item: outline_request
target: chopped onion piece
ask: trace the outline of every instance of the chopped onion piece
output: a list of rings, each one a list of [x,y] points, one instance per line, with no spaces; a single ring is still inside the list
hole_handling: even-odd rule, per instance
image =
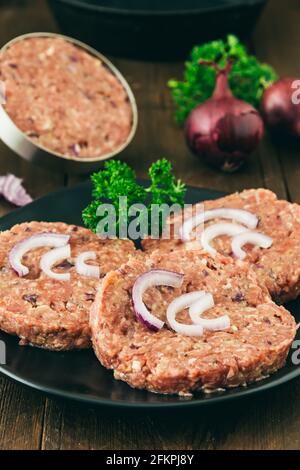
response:
[[[196,215],[195,217],[192,217],[185,222],[180,229],[179,232],[181,240],[185,242],[190,240],[190,235],[193,229],[201,224],[205,223],[207,221],[212,220],[216,218],[229,219],[243,224],[250,229],[256,228],[258,224],[258,220],[257,216],[250,212],[241,209],[227,208],[218,208],[216,209],[208,210]]]
[[[215,238],[222,235],[235,236],[247,231],[249,230],[243,226],[238,224],[228,223],[216,223],[204,229],[201,235],[201,242],[202,248],[212,255],[214,255],[218,252],[209,244]]]
[[[205,292],[201,291],[194,291],[180,296],[176,298],[169,304],[166,315],[169,325],[172,329],[178,333],[188,336],[201,336],[203,333],[203,326],[199,324],[187,324],[179,323],[176,319],[176,314],[184,309],[190,307],[194,303],[201,300],[205,296]]]
[[[33,201],[32,200],[31,196],[27,193],[22,184],[22,179],[17,177],[13,174],[9,174],[5,176],[0,176],[0,193],[5,199],[14,204],[18,206],[23,206]]]
[[[43,272],[48,276],[52,278],[57,280],[66,281],[70,280],[70,273],[59,273],[53,272],[51,268],[59,261],[69,258],[71,254],[71,249],[69,243],[67,245],[53,249],[43,255],[40,262],[40,266]]]
[[[267,248],[271,247],[273,242],[272,238],[261,233],[253,231],[246,231],[235,236],[232,240],[232,245],[231,243],[233,253],[236,257],[240,259],[244,259],[247,254],[241,247],[248,243],[256,245],[262,248]]]
[[[224,315],[220,317],[213,319],[205,319],[201,318],[202,313],[209,309],[214,307],[214,303],[213,296],[209,293],[207,293],[189,307],[189,314],[191,319],[193,323],[202,325],[204,329],[213,331],[222,330],[229,328],[230,324],[230,319],[228,315]]]
[[[96,258],[96,252],[92,251],[88,251],[82,253],[78,255],[75,262],[75,266],[77,273],[82,275],[85,276],[99,278],[100,276],[100,268],[99,266],[91,265],[86,264],[85,261],[90,260],[95,260]]]
[[[9,262],[12,268],[16,271],[19,276],[24,276],[28,274],[29,270],[26,266],[22,264],[21,260],[25,253],[31,250],[43,247],[60,247],[66,245],[68,242],[70,237],[67,235],[56,233],[41,233],[29,237],[21,241],[15,245],[12,249],[9,254]]]
[[[182,274],[164,270],[157,270],[153,269],[139,276],[136,280],[133,286],[132,293],[133,306],[137,319],[152,331],[158,331],[164,326],[164,322],[156,317],[148,310],[143,301],[143,295],[148,288],[162,285],[174,287],[180,287],[182,284],[184,275]]]

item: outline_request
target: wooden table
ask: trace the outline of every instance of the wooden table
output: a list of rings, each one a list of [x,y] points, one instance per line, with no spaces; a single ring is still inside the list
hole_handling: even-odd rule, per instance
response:
[[[300,379],[273,391],[254,398],[190,413],[172,413],[157,414],[113,412],[50,398],[13,382],[0,376],[0,449],[244,449],[300,449]],[[237,174],[225,175],[205,166],[189,153],[183,141],[182,134],[172,120],[172,104],[165,84],[169,77],[182,77],[182,63],[147,63],[113,59],[132,86],[138,102],[140,121],[136,137],[123,156],[137,171],[140,176],[145,176],[148,165],[162,155],[172,160],[177,175],[189,184],[233,192],[247,188],[264,186],[276,192],[278,196],[300,203],[300,150],[274,147],[267,136],[249,164]],[[270,0],[253,35],[253,43],[256,53],[261,59],[271,63],[281,75],[300,76],[300,2],[295,0]],[[57,31],[56,26],[44,0],[1,0],[0,5],[0,45],[4,44],[15,35],[32,31]],[[0,174],[12,172],[23,177],[27,188],[34,198],[38,197],[64,185],[74,184],[78,179],[59,173],[54,174],[30,165],[12,153],[1,142],[0,147]],[[14,208],[0,200],[0,214],[4,214]]]

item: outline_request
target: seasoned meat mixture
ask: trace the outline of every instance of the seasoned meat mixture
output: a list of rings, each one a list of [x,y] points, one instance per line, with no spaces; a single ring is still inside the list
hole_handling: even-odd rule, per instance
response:
[[[262,189],[251,189],[214,200],[200,202],[192,208],[193,212],[200,208],[206,210],[218,208],[236,208],[246,210],[258,216],[259,222],[256,230],[273,238],[273,243],[270,248],[265,249],[249,244],[244,247],[247,252],[246,260],[255,270],[261,282],[265,284],[273,298],[280,303],[296,298],[300,290],[300,206],[283,200],[278,200],[275,194],[268,190]],[[196,233],[199,236],[199,230],[194,232],[194,241],[184,243],[177,239],[161,240],[147,239],[143,240],[143,249],[149,253],[158,248],[162,252],[176,251],[182,249],[192,249],[200,247],[199,239],[195,242]],[[222,236],[215,239],[211,244],[219,253],[232,257],[230,237]],[[174,218],[168,221],[171,226],[171,234],[174,221],[179,220]],[[221,220],[215,220],[205,223],[205,227]]]
[[[247,263],[235,263],[228,257],[218,256],[214,258],[202,251],[184,251],[180,253],[154,254],[148,258],[133,259],[119,269],[108,274],[103,281],[91,310],[90,320],[94,350],[101,363],[106,367],[113,370],[115,378],[123,380],[134,387],[161,393],[173,393],[186,394],[198,390],[210,391],[215,389],[243,385],[263,378],[283,366],[296,330],[295,321],[288,311],[273,303],[266,288],[260,286],[256,276]],[[131,295],[133,285],[138,276],[154,268],[165,269],[185,274],[182,288],[159,287],[151,288],[146,291],[143,300],[152,314],[165,321],[167,305],[176,297],[184,293],[200,290],[204,290],[214,295],[215,307],[204,313],[203,318],[214,318],[228,313],[230,320],[230,327],[222,331],[205,331],[202,337],[185,336],[174,331],[166,325],[157,332],[151,331],[138,320],[133,310]],[[177,320],[186,323],[190,321],[186,310],[178,314]]]
[[[115,150],[125,142],[131,130],[132,124],[132,112],[126,91],[113,73],[100,60],[83,49],[60,37],[32,37],[21,39],[2,51],[0,57],[0,77],[6,87],[6,99],[5,109],[16,125],[33,140],[44,148],[59,154],[72,157],[99,157]]]
[[[100,278],[104,277],[107,272],[118,267],[128,259],[135,251],[133,244],[127,240],[101,240],[88,229],[62,223],[32,222],[14,226],[11,230],[0,233],[0,284],[1,288],[0,305],[0,328],[8,333],[20,336],[22,344],[30,344],[41,347],[56,350],[60,350],[76,348],[86,348],[90,346],[89,310],[94,300],[97,287],[102,280],[80,275],[76,272],[74,264],[75,257],[80,253],[86,251],[96,251],[97,259],[87,263],[100,265]],[[42,255],[51,248],[47,247],[31,250],[23,256],[22,261],[29,269],[29,274],[20,278],[11,267],[8,258],[9,253],[15,244],[34,234],[39,234],[45,232],[61,233],[70,235],[71,258],[58,263],[54,270],[61,273],[68,272],[72,275],[70,281],[61,281],[49,277],[40,270],[40,260]]]

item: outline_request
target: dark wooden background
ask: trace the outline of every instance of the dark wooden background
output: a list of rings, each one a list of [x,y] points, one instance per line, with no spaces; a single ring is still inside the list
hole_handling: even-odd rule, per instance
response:
[[[17,384],[1,376],[0,381],[0,449],[245,449],[300,449],[300,379],[271,392],[257,397],[230,404],[187,413],[171,412],[161,414],[140,412],[125,413],[121,410],[115,412],[51,398]],[[259,149],[248,164],[238,174],[226,175],[210,169],[188,153],[181,133],[172,120],[172,103],[165,85],[168,78],[182,76],[183,63],[147,63],[113,59],[130,83],[137,99],[140,120],[136,137],[123,156],[143,177],[150,162],[164,155],[173,161],[176,174],[186,182],[194,185],[229,191],[241,190],[245,188],[264,186],[276,192],[278,196],[300,203],[300,151],[272,144],[269,138],[265,138]],[[255,30],[252,43],[259,58],[272,64],[280,74],[300,77],[300,2],[296,0],[270,0]],[[58,31],[44,0],[0,0],[0,46],[16,35],[32,31]],[[0,175],[9,171],[23,177],[27,188],[35,198],[64,185],[74,184],[79,179],[58,173],[51,173],[29,164],[15,155],[0,142]],[[0,215],[12,210],[12,206],[0,200]]]

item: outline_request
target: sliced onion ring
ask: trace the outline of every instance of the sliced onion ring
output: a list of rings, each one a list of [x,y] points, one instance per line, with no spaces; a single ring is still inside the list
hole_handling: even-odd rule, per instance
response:
[[[184,294],[174,299],[168,306],[166,315],[169,326],[175,331],[180,334],[188,336],[201,336],[203,333],[203,326],[200,324],[185,324],[177,322],[176,318],[176,314],[184,309],[189,307],[196,302],[201,300],[205,296],[205,292],[201,291],[189,292],[191,293]]]
[[[147,308],[142,300],[144,292],[149,288],[162,285],[174,287],[180,287],[182,284],[184,275],[179,273],[163,270],[153,269],[139,276],[136,280],[133,286],[132,293],[133,306],[137,319],[152,331],[158,331],[164,326],[164,322],[153,315]]]
[[[66,281],[70,280],[70,273],[59,273],[53,272],[51,268],[59,261],[69,258],[71,254],[71,249],[69,244],[64,246],[52,249],[43,255],[40,262],[40,266],[43,272],[48,276],[52,278],[57,280]]]
[[[241,209],[227,208],[218,208],[216,209],[208,210],[196,215],[185,221],[181,228],[180,227],[179,233],[181,240],[185,242],[190,240],[190,235],[193,229],[201,224],[205,223],[205,222],[216,218],[229,219],[243,224],[250,229],[256,228],[258,224],[258,220],[257,216],[250,212]]]
[[[212,319],[205,319],[201,318],[202,313],[209,309],[214,307],[214,303],[213,296],[209,293],[207,293],[197,301],[191,305],[189,309],[189,313],[190,317],[194,324],[200,324],[204,329],[214,331],[223,330],[229,328],[230,324],[230,319],[228,315],[224,315],[220,317]]]
[[[235,236],[247,231],[249,230],[243,226],[238,224],[228,223],[217,223],[211,225],[205,229],[203,231],[201,235],[201,242],[202,248],[212,255],[214,255],[218,252],[209,244],[215,238],[222,235]]]
[[[9,262],[13,270],[21,277],[26,275],[29,273],[29,269],[21,262],[22,258],[25,254],[27,252],[33,249],[44,247],[60,247],[66,245],[68,242],[70,237],[67,235],[55,233],[41,233],[29,237],[21,241],[15,245],[12,249],[9,254]]]
[[[272,238],[261,233],[253,231],[246,231],[235,236],[232,240],[231,247],[232,245],[232,251],[235,256],[240,259],[244,259],[247,253],[240,247],[248,243],[256,245],[262,248],[267,248],[271,247],[273,242]]]
[[[90,260],[95,260],[96,258],[96,252],[92,251],[86,251],[88,252],[83,252],[78,255],[75,262],[75,267],[78,274],[85,276],[97,278],[100,278],[100,268],[99,266],[91,265],[86,264],[85,261]]]

